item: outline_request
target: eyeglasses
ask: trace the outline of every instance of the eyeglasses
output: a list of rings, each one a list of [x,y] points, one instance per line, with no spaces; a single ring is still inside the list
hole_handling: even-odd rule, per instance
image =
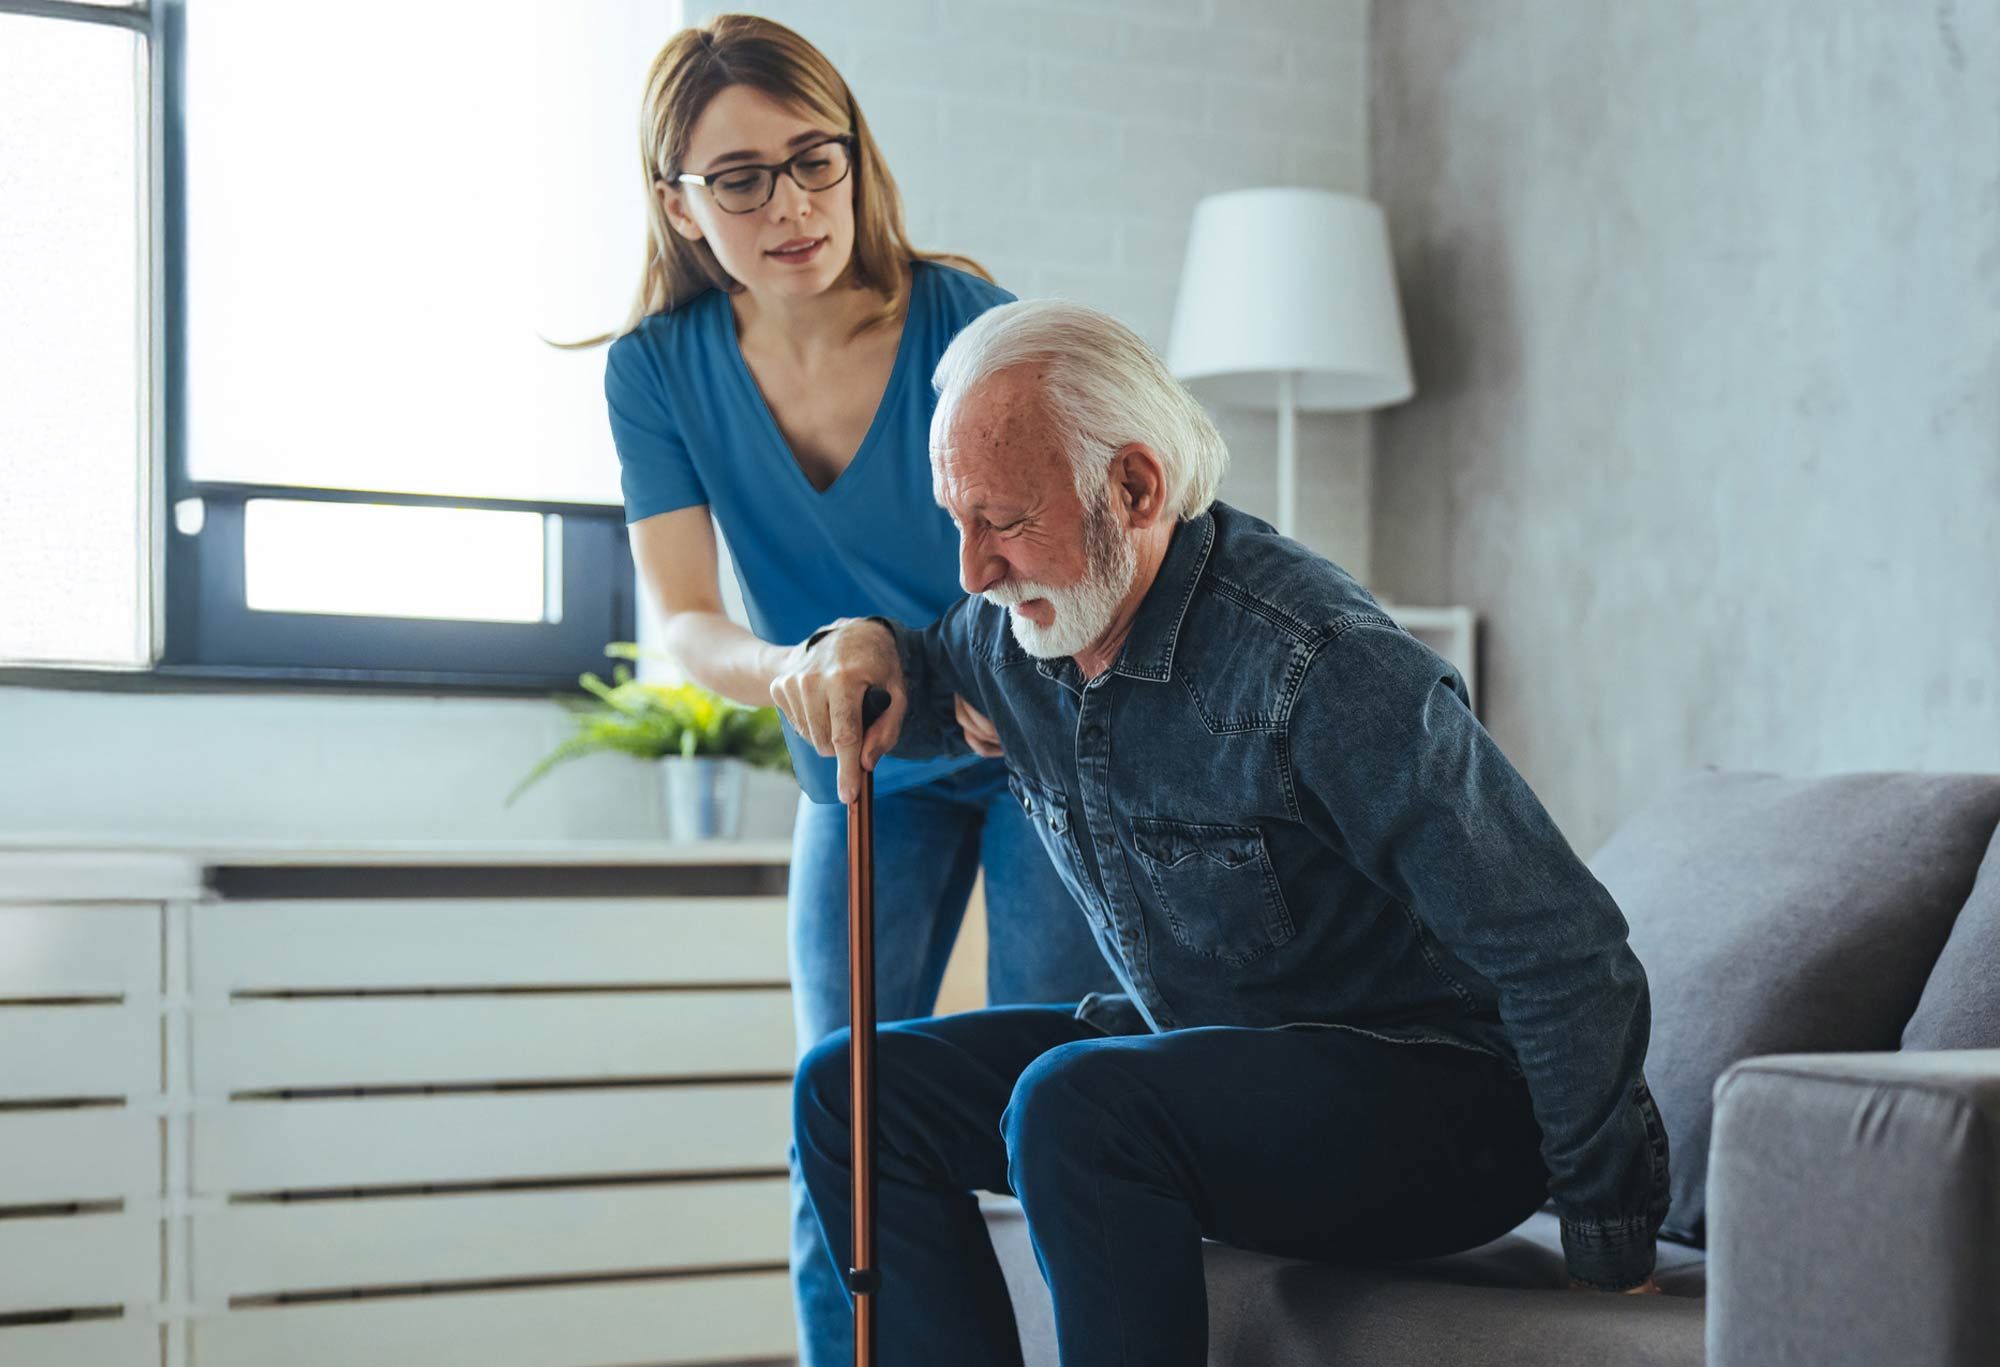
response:
[[[769,165],[751,164],[734,166],[710,175],[682,173],[674,177],[675,182],[705,186],[721,210],[735,215],[753,212],[767,204],[774,195],[777,175],[782,172],[808,192],[828,189],[844,180],[851,170],[852,136],[839,135],[805,149],[783,163]]]

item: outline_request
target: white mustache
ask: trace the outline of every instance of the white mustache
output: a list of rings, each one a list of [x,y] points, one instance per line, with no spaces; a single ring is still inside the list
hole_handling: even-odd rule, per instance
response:
[[[1049,586],[1033,583],[1010,582],[995,586],[982,592],[982,597],[995,605],[1010,608],[1037,598],[1049,598],[1062,592]]]

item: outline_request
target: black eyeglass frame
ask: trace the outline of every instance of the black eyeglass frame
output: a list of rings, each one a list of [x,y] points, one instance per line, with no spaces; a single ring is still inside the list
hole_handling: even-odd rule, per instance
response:
[[[741,163],[718,170],[709,175],[682,172],[671,178],[677,184],[694,184],[707,188],[719,211],[732,214],[753,213],[764,207],[775,194],[778,174],[784,174],[803,190],[812,193],[833,188],[844,181],[853,173],[856,138],[850,134],[840,134],[827,137],[806,147],[784,162],[775,164]],[[769,173],[766,195],[757,204],[741,209],[731,209],[722,204],[712,181],[723,177],[753,170]],[[797,162],[830,144],[840,144],[847,153],[847,168],[839,179],[818,187],[809,187],[799,180],[794,168]]]

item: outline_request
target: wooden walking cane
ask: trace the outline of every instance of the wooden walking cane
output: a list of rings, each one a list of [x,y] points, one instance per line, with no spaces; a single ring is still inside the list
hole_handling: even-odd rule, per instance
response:
[[[874,1294],[880,1287],[880,1274],[875,1265],[875,1190],[874,1127],[876,1088],[874,1067],[876,1023],[874,980],[873,774],[863,770],[856,798],[848,810],[851,1144],[852,1195],[851,1264],[846,1276],[853,1298],[855,1367],[874,1367]],[[864,736],[891,701],[886,691],[870,687],[863,703]]]

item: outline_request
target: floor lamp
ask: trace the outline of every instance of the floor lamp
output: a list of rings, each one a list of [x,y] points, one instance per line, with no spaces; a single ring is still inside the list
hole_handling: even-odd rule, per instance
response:
[[[1294,535],[1297,497],[1296,413],[1368,410],[1401,402],[1414,393],[1383,212],[1368,199],[1330,191],[1301,188],[1261,188],[1220,193],[1201,200],[1194,214],[1169,346],[1169,367],[1196,397],[1212,407],[1273,410],[1278,414],[1277,527],[1284,535]]]

